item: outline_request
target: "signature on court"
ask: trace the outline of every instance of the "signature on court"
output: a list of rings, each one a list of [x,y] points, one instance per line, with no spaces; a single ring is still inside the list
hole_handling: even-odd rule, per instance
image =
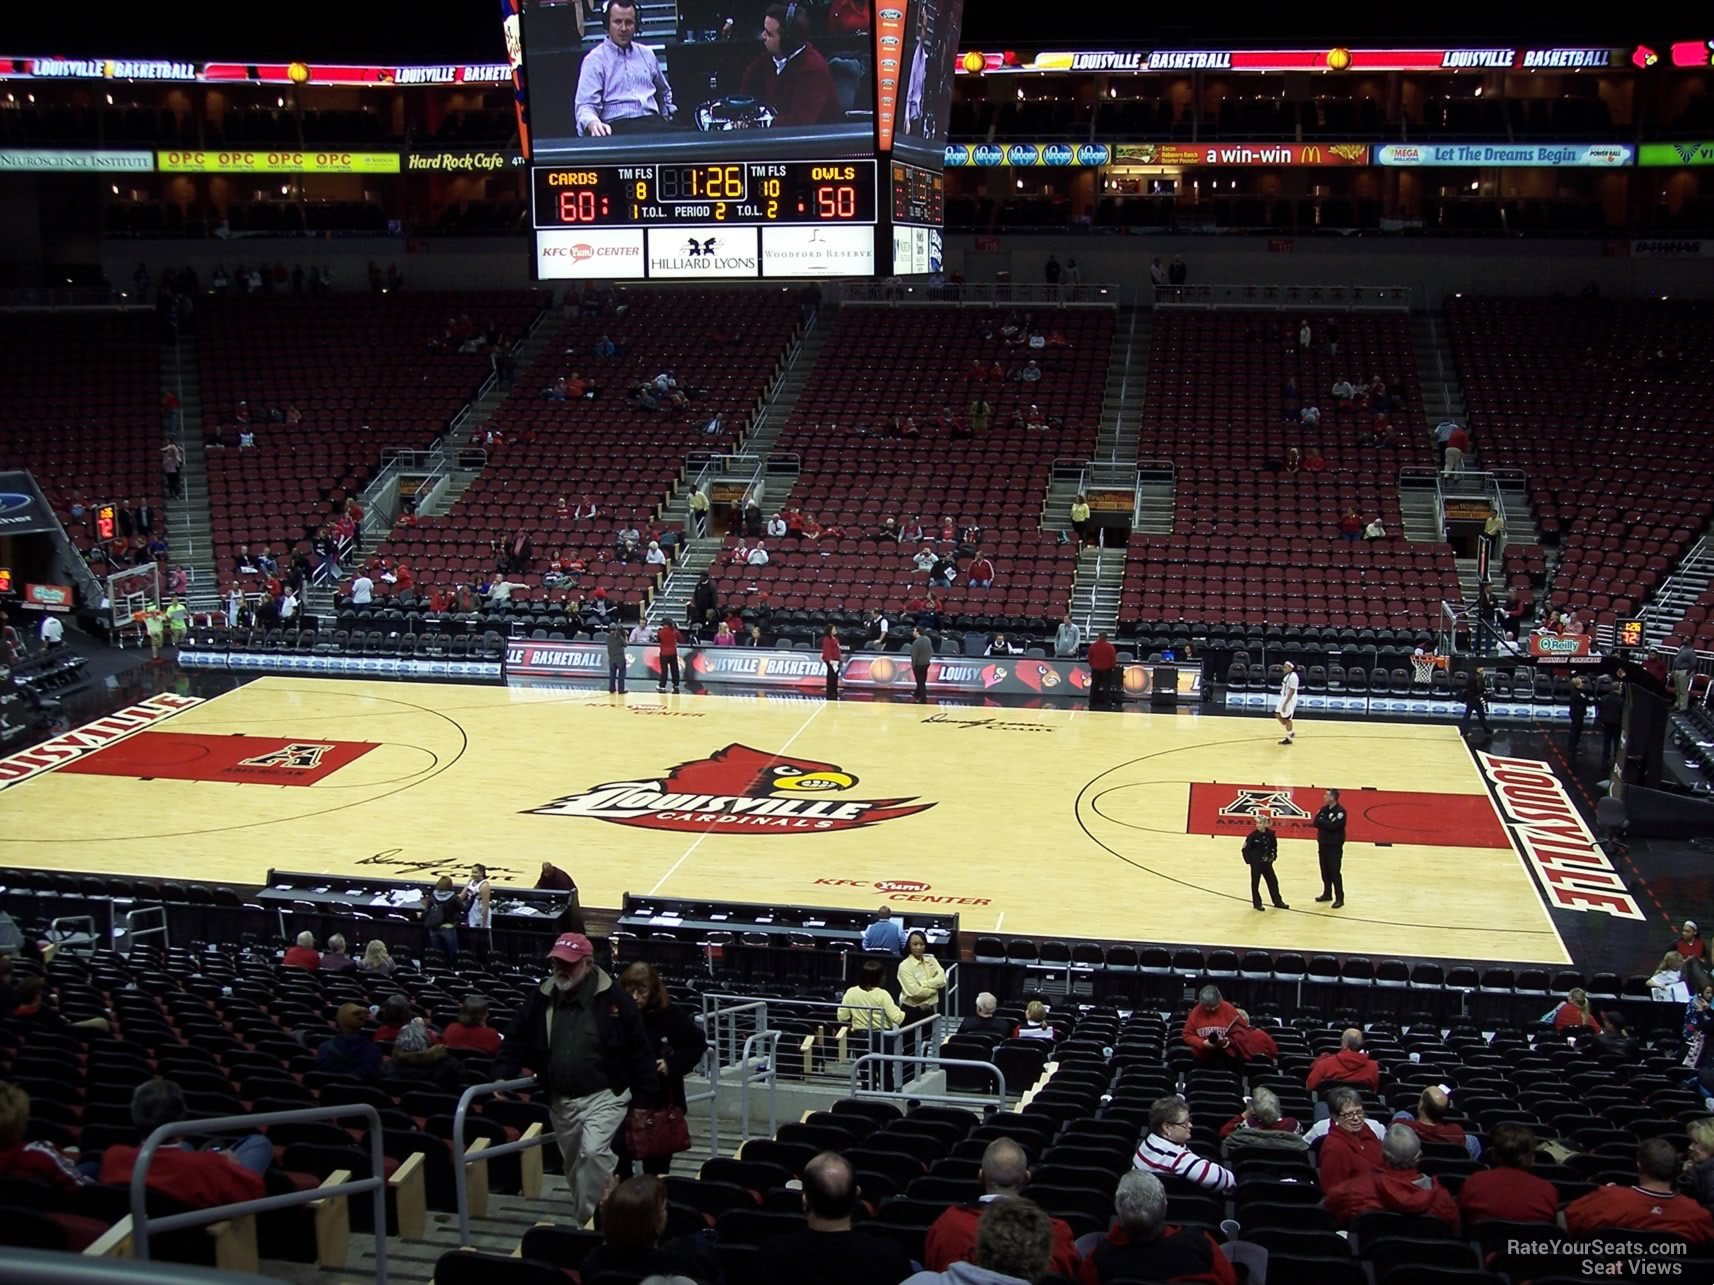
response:
[[[449,863],[445,858],[434,858],[423,860],[414,860],[403,857],[403,848],[391,848],[360,859],[355,863],[360,866],[381,866],[400,873],[432,874],[437,876],[444,873],[455,877],[462,877],[467,865]],[[489,864],[487,870],[491,881],[495,883],[503,882],[502,875],[516,879],[522,872],[501,865]]]
[[[984,728],[990,730],[1053,733],[1056,729],[1051,726],[1026,722],[1009,721],[992,718],[955,718],[943,712],[938,712],[922,720],[923,724],[942,724],[954,726],[964,730]]]

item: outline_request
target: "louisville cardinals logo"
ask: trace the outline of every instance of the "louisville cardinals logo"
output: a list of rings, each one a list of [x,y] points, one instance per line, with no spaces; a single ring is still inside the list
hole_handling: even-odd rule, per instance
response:
[[[640,828],[686,832],[726,831],[753,834],[823,832],[858,828],[919,813],[935,805],[910,798],[855,800],[843,796],[858,784],[858,778],[837,765],[768,753],[734,743],[706,758],[679,765],[660,780],[609,782],[528,811],[535,814],[593,818]]]

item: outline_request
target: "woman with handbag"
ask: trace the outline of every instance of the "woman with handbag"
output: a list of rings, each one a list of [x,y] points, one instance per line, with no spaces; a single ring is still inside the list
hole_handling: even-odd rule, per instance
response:
[[[654,1097],[642,1092],[635,1093],[626,1122],[614,1139],[619,1179],[631,1177],[634,1159],[640,1161],[644,1174],[665,1175],[670,1171],[672,1155],[690,1148],[691,1143],[686,1116],[685,1075],[699,1064],[707,1047],[706,1037],[687,1010],[672,1004],[664,983],[650,963],[636,962],[621,974],[620,983],[638,1005],[651,1048],[655,1051],[659,1091]]]

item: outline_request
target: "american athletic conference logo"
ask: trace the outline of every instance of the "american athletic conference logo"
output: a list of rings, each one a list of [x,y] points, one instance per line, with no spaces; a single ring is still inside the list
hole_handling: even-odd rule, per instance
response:
[[[1296,803],[1288,790],[1271,790],[1241,789],[1235,798],[1218,809],[1221,818],[1255,818],[1264,814],[1274,819],[1306,820],[1311,814]]]
[[[530,810],[530,814],[593,818],[643,829],[685,832],[723,830],[755,834],[826,832],[859,828],[920,813],[935,805],[904,798],[863,800],[827,799],[816,796],[843,793],[857,786],[859,778],[835,764],[771,754],[734,743],[705,758],[677,766],[660,780],[608,782]]]

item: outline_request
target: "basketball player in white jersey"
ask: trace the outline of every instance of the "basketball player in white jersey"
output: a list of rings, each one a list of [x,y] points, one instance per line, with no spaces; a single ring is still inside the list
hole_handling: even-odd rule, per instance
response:
[[[1286,734],[1279,743],[1283,745],[1293,744],[1294,735],[1293,718],[1300,688],[1300,680],[1295,664],[1289,661],[1283,665],[1283,676],[1275,716],[1285,729]]]

